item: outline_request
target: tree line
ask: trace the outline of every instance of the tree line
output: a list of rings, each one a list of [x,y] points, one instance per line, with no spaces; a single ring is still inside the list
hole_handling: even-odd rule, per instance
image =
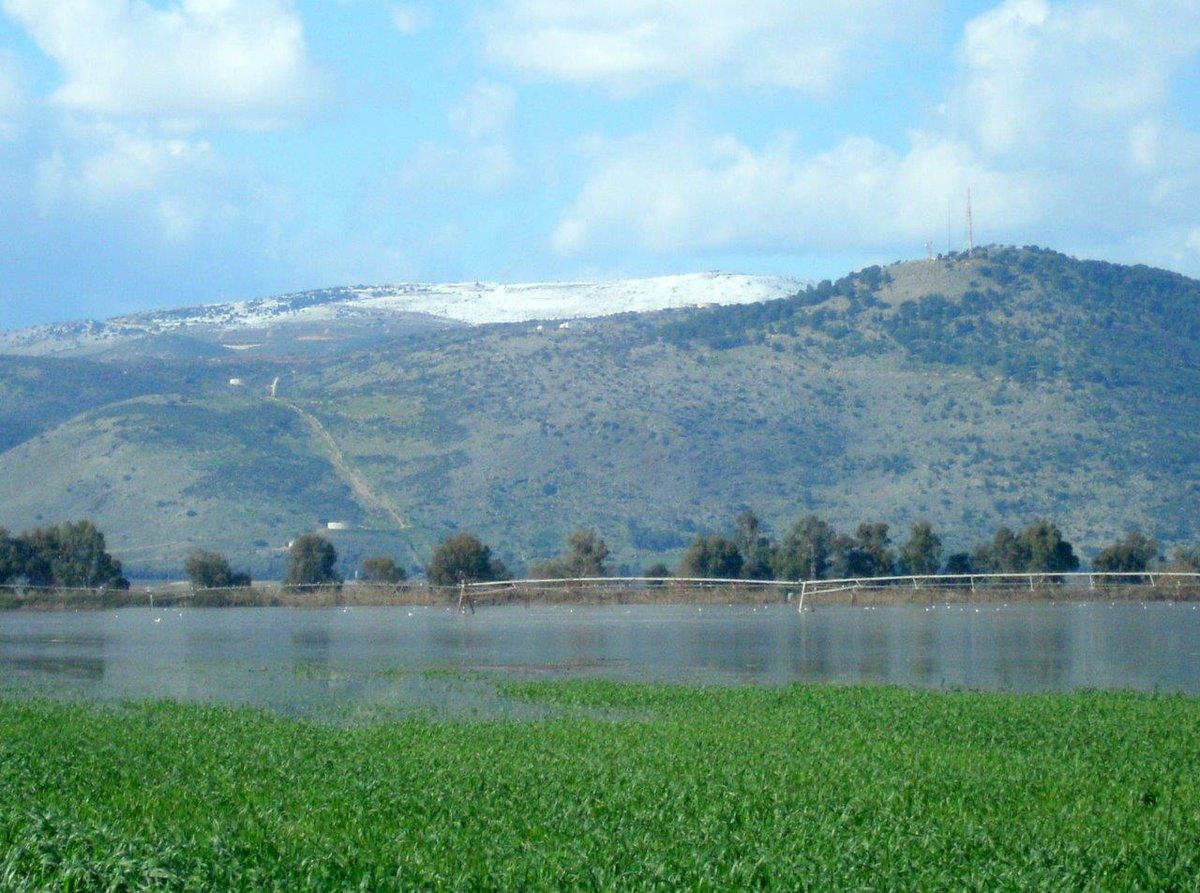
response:
[[[889,524],[882,522],[859,523],[852,533],[839,531],[832,524],[813,513],[799,520],[776,541],[766,536],[756,515],[747,509],[737,517],[733,533],[696,537],[684,554],[677,573],[682,576],[788,580],[862,578],[886,576],[1022,572],[1054,573],[1077,570],[1080,563],[1071,545],[1052,522],[1041,520],[1018,532],[1001,526],[990,541],[978,545],[973,551],[943,555],[943,541],[927,520],[912,524],[903,542],[894,542]]]
[[[927,520],[912,524],[901,542],[894,541],[889,523],[862,522],[851,532],[842,532],[814,513],[801,518],[776,541],[767,535],[755,513],[748,509],[737,516],[731,533],[697,535],[673,569],[659,562],[644,570],[645,577],[768,580],[829,579],[1005,573],[1059,574],[1078,570],[1082,562],[1055,522],[1042,518],[1018,531],[1001,525],[990,538],[969,550],[945,554],[942,538]],[[439,544],[425,570],[430,582],[437,585],[509,579],[508,570],[475,535],[459,532]],[[1090,562],[1096,572],[1139,572],[1161,567],[1185,571],[1200,571],[1200,548],[1179,548],[1168,565],[1157,541],[1133,531],[1118,542],[1103,547]],[[560,556],[529,565],[529,577],[550,579],[610,576],[609,547],[596,530],[583,528],[570,533]]]
[[[731,534],[699,536],[687,548],[676,574],[682,576],[763,579],[838,579],[895,576],[961,575],[997,573],[1064,573],[1078,570],[1082,562],[1055,522],[1043,518],[1019,530],[1000,525],[991,537],[970,550],[944,554],[943,540],[927,520],[912,524],[902,542],[894,542],[887,522],[859,523],[852,533],[842,532],[814,513],[798,520],[777,542],[766,536],[756,515],[747,509],[738,516]],[[1185,571],[1200,571],[1200,549],[1179,548],[1168,565],[1157,541],[1134,531],[1116,543],[1105,546],[1091,559],[1092,570],[1099,572],[1139,572],[1161,567]]]
[[[943,540],[927,520],[912,524],[902,542],[895,542],[887,522],[862,522],[851,532],[842,532],[814,513],[800,519],[777,540],[768,536],[754,511],[746,510],[738,515],[730,533],[696,535],[674,569],[661,562],[644,569],[644,577],[767,580],[830,579],[999,573],[1057,574],[1078,570],[1080,560],[1055,523],[1043,518],[1018,531],[1002,526],[972,550],[943,555]],[[104,536],[90,520],[34,529],[14,536],[0,526],[0,585],[127,589],[120,562],[107,553]],[[430,584],[444,586],[511,579],[511,572],[481,539],[465,531],[449,536],[436,546],[423,570]],[[1139,572],[1160,568],[1200,572],[1200,548],[1178,548],[1168,565],[1156,540],[1135,531],[1101,549],[1090,562],[1095,572]],[[610,548],[596,530],[583,528],[570,533],[560,556],[530,563],[528,575],[545,580],[611,576]],[[342,584],[336,547],[319,534],[303,534],[290,543],[283,585],[294,592]],[[207,589],[251,586],[250,574],[232,569],[223,554],[198,548],[188,555],[183,569],[194,586]],[[359,579],[394,586],[407,580],[407,571],[391,557],[379,555],[363,560]]]

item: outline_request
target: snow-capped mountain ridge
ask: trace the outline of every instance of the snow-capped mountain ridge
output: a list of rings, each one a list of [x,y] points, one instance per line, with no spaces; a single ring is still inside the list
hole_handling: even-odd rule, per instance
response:
[[[281,326],[424,319],[473,324],[592,318],[627,312],[643,312],[696,305],[752,303],[789,296],[805,287],[806,281],[785,277],[710,272],[637,279],[509,284],[479,282],[444,284],[407,283],[394,285],[341,287],[294,293],[267,298],[130,314],[101,322],[92,320],[50,324],[0,333],[0,352],[45,354],[99,348],[146,336],[181,334],[230,335]]]

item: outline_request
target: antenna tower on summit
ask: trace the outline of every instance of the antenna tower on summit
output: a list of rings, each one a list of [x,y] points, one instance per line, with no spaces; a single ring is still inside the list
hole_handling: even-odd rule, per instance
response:
[[[969,258],[973,257],[974,249],[973,224],[971,202],[971,191],[969,186],[967,190],[966,207],[966,229],[967,251]]]

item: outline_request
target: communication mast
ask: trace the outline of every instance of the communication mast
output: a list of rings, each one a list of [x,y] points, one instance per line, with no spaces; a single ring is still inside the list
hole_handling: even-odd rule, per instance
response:
[[[972,210],[971,205],[971,191],[969,186],[967,190],[966,207],[966,234],[968,258],[973,258],[974,247],[973,228]]]

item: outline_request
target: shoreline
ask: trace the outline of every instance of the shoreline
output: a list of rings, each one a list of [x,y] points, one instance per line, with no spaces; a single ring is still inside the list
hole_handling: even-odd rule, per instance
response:
[[[356,583],[295,593],[271,584],[233,589],[198,589],[176,586],[93,591],[0,587],[0,612],[105,610],[132,607],[193,608],[268,607],[311,608],[346,607],[458,607],[459,593],[456,587],[394,586]],[[802,599],[805,609],[822,607],[963,604],[1048,604],[1058,602],[1200,602],[1200,586],[1144,583],[1089,587],[1055,584],[1036,587],[1016,586],[971,588],[963,586],[928,587],[886,586],[807,592]],[[801,606],[797,588],[729,585],[707,586],[668,583],[644,586],[566,585],[547,587],[517,586],[471,593],[475,607],[554,605],[780,605]]]

